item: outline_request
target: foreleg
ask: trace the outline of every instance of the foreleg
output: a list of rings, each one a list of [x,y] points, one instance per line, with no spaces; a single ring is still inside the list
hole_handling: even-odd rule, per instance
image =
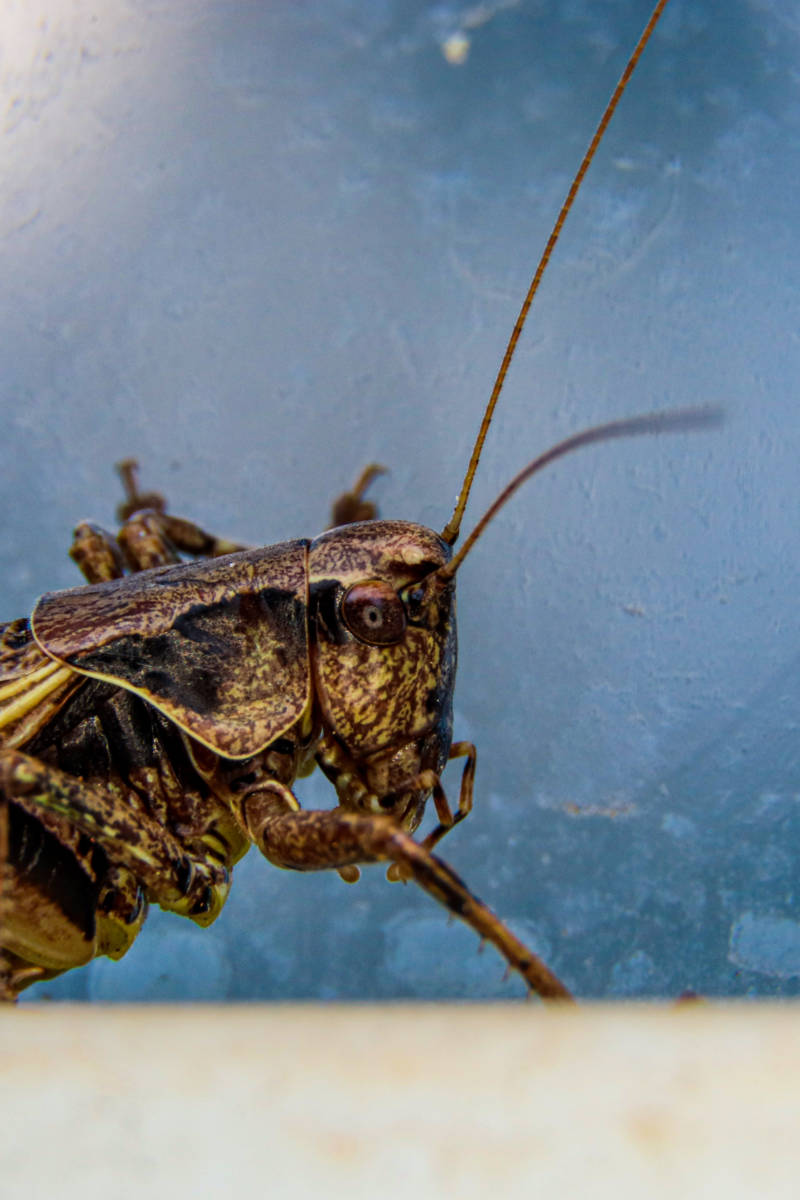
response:
[[[391,861],[416,883],[498,949],[513,970],[518,971],[530,989],[545,999],[571,999],[570,993],[542,961],[530,951],[492,911],[475,896],[448,865],[400,829],[390,816],[364,814],[337,808],[327,811],[302,811],[290,790],[275,781],[259,787],[243,799],[242,812],[247,831],[267,858],[280,867],[298,870],[337,869],[361,863]]]

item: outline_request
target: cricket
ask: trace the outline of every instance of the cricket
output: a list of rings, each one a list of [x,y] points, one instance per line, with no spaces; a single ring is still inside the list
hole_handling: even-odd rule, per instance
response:
[[[452,738],[457,649],[455,595],[458,570],[510,498],[547,464],[589,445],[617,439],[702,431],[720,423],[716,409],[679,409],[628,416],[575,433],[529,461],[459,541],[468,500],[493,413],[537,289],[576,196],[625,88],[668,1],[659,0],[620,78],[568,191],[517,317],[479,429],[454,510],[438,532],[406,520],[381,520],[366,493],[381,467],[371,463],[333,506],[331,526],[320,535],[253,549],[222,538],[169,511],[165,497],[141,489],[138,464],[129,459],[118,465],[124,492],[116,535],[86,521],[77,526],[70,552],[87,584],[41,596],[30,615],[0,626],[0,998],[13,1002],[25,988],[105,956],[118,960],[132,948],[151,904],[205,926],[216,920],[230,891],[236,864],[253,845],[276,867],[298,871],[333,870],[354,884],[362,866],[385,863],[389,880],[416,885],[496,949],[509,968],[542,1000],[571,1001],[570,990],[441,857],[438,844],[471,814],[475,786],[476,746]],[[307,811],[295,794],[294,783],[318,767],[332,784],[333,807]],[[448,800],[440,775],[453,758],[464,762],[458,796]],[[430,800],[438,823],[425,837],[415,838]]]

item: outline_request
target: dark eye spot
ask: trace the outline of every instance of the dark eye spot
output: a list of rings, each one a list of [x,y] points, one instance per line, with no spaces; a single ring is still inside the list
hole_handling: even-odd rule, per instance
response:
[[[408,608],[409,619],[414,620],[418,618],[422,610],[422,606],[425,595],[424,587],[419,586],[407,589],[405,597]]]
[[[341,605],[341,614],[344,624],[357,639],[368,644],[383,645],[397,643],[402,637],[406,627],[406,615],[402,600],[390,585],[381,581],[366,581],[354,585],[345,593]]]

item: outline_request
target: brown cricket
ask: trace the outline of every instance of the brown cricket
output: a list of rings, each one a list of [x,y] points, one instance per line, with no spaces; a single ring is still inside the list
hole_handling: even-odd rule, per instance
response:
[[[139,493],[132,461],[119,466],[127,494],[117,538],[86,522],[78,526],[71,552],[89,585],[42,596],[30,617],[0,626],[0,997],[13,1000],[26,987],[104,955],[119,959],[131,947],[152,902],[205,926],[217,917],[229,892],[233,867],[253,842],[274,865],[297,870],[337,869],[348,882],[358,878],[358,865],[385,861],[392,879],[412,880],[494,945],[531,990],[546,998],[569,999],[568,989],[432,850],[472,808],[475,746],[451,738],[456,661],[455,579],[458,568],[500,506],[538,469],[576,448],[612,438],[707,427],[717,414],[703,409],[638,416],[590,429],[560,443],[518,473],[454,555],[469,491],[495,405],[535,291],[590,161],[667,0],[659,0],[610,101],[564,202],[513,330],[475,445],[455,511],[441,534],[411,522],[379,520],[363,493],[379,468],[370,466],[334,507],[334,527],[317,538],[246,550],[169,514],[161,495]],[[317,765],[334,785],[338,803],[329,810],[304,811],[291,788]],[[451,758],[465,759],[455,813],[445,797],[440,773]],[[422,841],[413,838],[432,796],[439,824]]]

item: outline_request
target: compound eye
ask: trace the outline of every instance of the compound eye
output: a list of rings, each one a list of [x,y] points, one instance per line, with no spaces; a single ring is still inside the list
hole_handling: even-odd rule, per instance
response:
[[[399,596],[389,584],[379,581],[368,581],[352,585],[342,599],[341,612],[344,623],[352,634],[360,641],[374,645],[385,645],[398,642],[403,636],[406,626],[406,616],[403,604]]]

